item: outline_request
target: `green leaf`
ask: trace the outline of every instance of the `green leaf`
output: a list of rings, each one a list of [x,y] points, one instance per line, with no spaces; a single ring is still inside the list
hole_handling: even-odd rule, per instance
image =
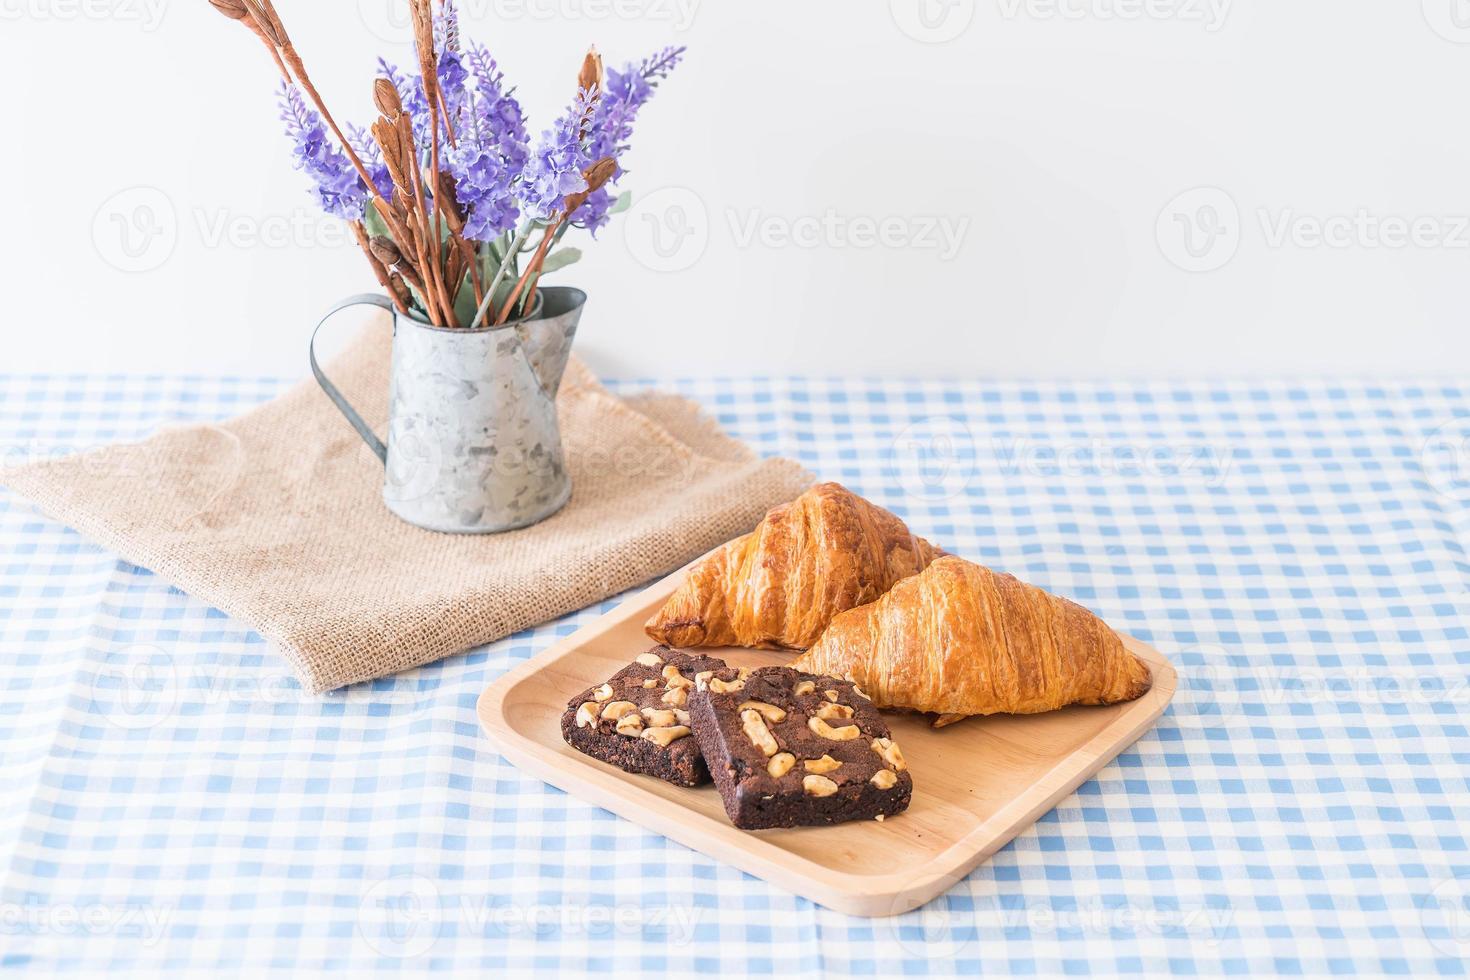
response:
[[[541,271],[543,275],[560,269],[579,261],[582,257],[581,249],[574,247],[566,247],[550,254],[545,258]]]
[[[386,224],[374,206],[370,203],[365,209],[364,222],[365,229],[370,237],[382,236],[391,238],[392,237]]]
[[[473,287],[467,275],[462,282],[456,295],[454,307],[457,320],[462,326],[469,326],[473,319],[478,308],[475,298]]]
[[[628,210],[631,206],[633,200],[631,191],[624,191],[619,195],[611,206],[608,211],[609,215],[622,213]]]

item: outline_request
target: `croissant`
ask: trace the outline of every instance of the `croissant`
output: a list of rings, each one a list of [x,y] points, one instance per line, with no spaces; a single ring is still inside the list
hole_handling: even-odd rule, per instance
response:
[[[1109,704],[1137,699],[1151,687],[1151,671],[1102,620],[1078,605],[1014,578],[953,556],[937,558],[923,573],[901,581],[874,603],[838,615],[814,647],[790,665],[800,671],[851,678],[880,707],[938,713],[935,728],[972,715],[1044,712],[1072,704]]]
[[[655,641],[676,647],[727,646],[807,649],[838,613],[874,601],[897,581],[920,571],[943,552],[912,534],[902,520],[833,482],[815,486],[793,501],[772,509],[754,531],[721,547],[695,566],[677,591],[644,627]]]

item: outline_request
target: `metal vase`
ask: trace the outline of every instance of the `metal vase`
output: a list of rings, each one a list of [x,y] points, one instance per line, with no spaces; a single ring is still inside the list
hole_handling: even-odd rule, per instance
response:
[[[335,306],[323,320],[352,305],[373,304],[394,313],[387,439],[382,441],[321,371],[314,352],[314,332],[310,356],[314,377],[384,464],[383,501],[396,516],[423,529],[451,533],[493,533],[528,526],[555,514],[568,500],[572,491],[560,436],[555,400],[587,296],[580,289],[551,286],[538,290],[539,309],[525,320],[473,330],[436,327],[395,311],[389,298],[376,295],[355,296]]]

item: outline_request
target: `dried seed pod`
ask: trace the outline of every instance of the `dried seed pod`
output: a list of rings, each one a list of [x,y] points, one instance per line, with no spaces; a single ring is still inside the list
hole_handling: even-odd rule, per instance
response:
[[[412,185],[404,165],[400,130],[385,118],[381,118],[372,124],[371,132],[382,151],[384,162],[387,167],[394,186],[402,193],[409,191]]]
[[[212,6],[221,13],[233,20],[243,20],[248,16],[248,12],[242,0],[209,0]]]
[[[377,78],[374,83],[374,102],[380,113],[390,121],[395,123],[402,111],[402,106],[399,94],[392,82],[385,78]]]
[[[609,181],[616,171],[616,161],[609,157],[598,161],[589,168],[583,175],[588,184],[589,193],[600,188]]]
[[[586,189],[567,196],[565,203],[565,215],[569,216],[582,206],[592,193],[606,184],[616,172],[617,167],[615,159],[609,157],[601,159],[582,173],[587,185]]]
[[[596,47],[592,46],[585,57],[579,75],[579,91],[601,90],[605,79],[604,67],[601,55],[597,52]]]
[[[385,265],[391,267],[398,265],[402,260],[402,255],[394,242],[386,236],[372,236],[369,245],[372,255]]]

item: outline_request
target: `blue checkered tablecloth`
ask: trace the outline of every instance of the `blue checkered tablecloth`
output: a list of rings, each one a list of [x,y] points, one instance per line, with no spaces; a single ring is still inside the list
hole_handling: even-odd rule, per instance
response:
[[[548,787],[498,758],[478,732],[473,704],[487,682],[612,606],[610,602],[443,663],[323,699],[307,697],[258,635],[0,494],[0,967],[282,971],[468,969],[636,975],[689,970],[788,975],[1357,973],[1460,976],[1470,971],[1470,692],[1470,562],[1470,388],[1446,383],[901,383],[791,379],[658,382],[702,401],[730,431],[768,453],[784,453],[882,503],[949,548],[1080,600],[1173,658],[1183,685],[1171,711],[1131,749],[939,901],[893,920],[861,920],[826,911]],[[0,461],[13,463],[145,435],[165,423],[224,418],[284,390],[284,381],[242,379],[0,376]]]

